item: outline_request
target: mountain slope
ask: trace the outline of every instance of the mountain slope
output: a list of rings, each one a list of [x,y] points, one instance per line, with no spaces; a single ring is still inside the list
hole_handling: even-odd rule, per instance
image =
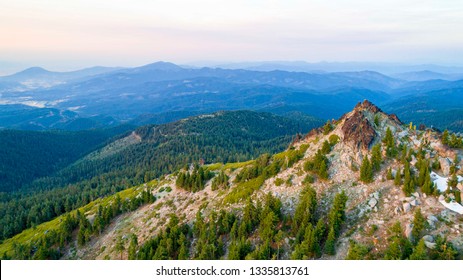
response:
[[[463,241],[460,230],[459,197],[463,177],[457,177],[456,183],[445,192],[440,186],[431,184],[436,177],[430,170],[444,176],[461,173],[455,166],[461,162],[462,151],[448,147],[441,142],[439,133],[432,130],[419,131],[403,125],[397,117],[385,113],[370,102],[365,101],[333,123],[312,131],[304,137],[298,138],[286,151],[272,155],[263,155],[252,161],[236,164],[217,164],[186,167],[162,178],[135,187],[108,198],[95,201],[66,217],[62,217],[5,241],[0,247],[0,254],[8,253],[3,258],[53,257],[96,259],[120,258],[139,259],[317,259],[458,259],[462,257]],[[12,248],[13,241],[27,249],[37,245],[37,251],[30,256]],[[44,231],[53,232],[47,241],[52,247],[40,246]],[[143,135],[157,135],[152,129]],[[77,230],[77,239],[68,233]]]
[[[415,94],[403,97],[388,103],[384,104],[384,109],[396,114],[402,119],[407,122],[412,122],[416,124],[424,124],[429,127],[433,126],[442,130],[449,129],[456,131],[463,132],[462,114],[463,102],[463,87],[459,87],[455,88],[425,92],[420,94]]]
[[[21,191],[5,194],[0,197],[0,233],[5,238],[83,205],[97,198],[113,194],[130,186],[149,181],[161,175],[172,172],[193,161],[203,160],[208,163],[213,162],[246,161],[266,152],[271,153],[284,150],[293,139],[297,133],[303,133],[323,123],[319,119],[305,117],[305,121],[297,121],[267,113],[261,113],[246,111],[222,112],[188,118],[170,124],[144,126],[119,136],[114,141],[58,170],[53,169],[54,173],[41,174],[36,175],[47,175],[22,186]],[[48,143],[44,143],[44,152],[57,153]],[[20,162],[13,152],[10,156],[17,166]],[[31,145],[24,150],[34,150],[37,146]],[[8,182],[14,180],[6,174]],[[68,144],[59,143],[58,147],[65,146]],[[42,160],[47,162],[52,159],[47,158]],[[22,150],[19,146],[13,150]],[[38,155],[36,150],[32,155]],[[41,162],[37,160],[30,163]]]
[[[95,115],[95,116],[84,118],[72,111],[66,110],[61,110],[53,108],[40,108],[18,104],[14,105],[0,105],[0,129],[8,128],[9,129],[14,129],[38,131],[51,130],[63,130],[72,131],[111,127],[116,126],[118,123],[111,117]],[[32,104],[33,106],[37,106],[37,104]]]
[[[13,191],[41,177],[47,176],[65,167],[78,159],[104,145],[109,139],[130,129],[130,126],[121,126],[112,129],[83,131],[77,132],[61,132],[57,131],[41,132],[9,130],[0,130],[0,141],[1,145],[0,154],[0,192]]]

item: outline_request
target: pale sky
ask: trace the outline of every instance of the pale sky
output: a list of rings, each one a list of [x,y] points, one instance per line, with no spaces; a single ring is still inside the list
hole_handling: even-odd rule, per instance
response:
[[[193,1],[175,0],[0,0],[0,66],[4,72],[9,68],[38,65],[53,70],[67,70],[96,65],[115,66],[136,66],[160,60],[184,64],[195,61],[218,61],[222,62],[288,60],[302,60],[310,62],[327,61],[365,61],[376,62],[429,63],[452,65],[463,65],[463,0],[457,0],[272,0],[226,0],[197,0]]]

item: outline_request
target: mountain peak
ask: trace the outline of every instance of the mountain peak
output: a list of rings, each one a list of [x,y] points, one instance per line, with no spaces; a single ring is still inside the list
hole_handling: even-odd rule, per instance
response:
[[[355,107],[354,110],[366,110],[370,112],[376,114],[374,113],[382,112],[382,110],[378,107],[368,100],[364,100],[363,102],[359,102]]]
[[[157,62],[156,62],[139,67],[139,69],[150,70],[173,71],[177,71],[182,69],[181,67],[175,64],[169,62],[159,61]]]
[[[49,73],[51,72],[41,67],[31,67],[12,75],[17,76],[21,76],[25,75],[32,76],[40,75]]]
[[[353,144],[355,148],[368,149],[375,140],[385,133],[386,127],[394,127],[396,131],[402,124],[396,115],[389,115],[385,113],[378,107],[369,101],[365,99],[363,102],[359,102],[355,107],[353,111],[343,116],[340,120],[342,124],[341,129],[344,135],[344,142]]]

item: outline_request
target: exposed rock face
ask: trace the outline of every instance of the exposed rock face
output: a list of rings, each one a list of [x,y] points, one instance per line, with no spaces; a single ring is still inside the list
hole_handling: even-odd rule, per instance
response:
[[[359,102],[355,107],[353,111],[342,116],[340,120],[344,121],[341,128],[344,136],[343,139],[344,143],[348,144],[355,149],[361,149],[365,150],[369,148],[376,138],[381,136],[381,132],[376,130],[374,128],[384,130],[386,125],[391,128],[394,133],[396,127],[402,124],[396,115],[387,115],[379,108],[366,99],[363,102]],[[381,124],[375,123],[376,121],[375,117],[379,115]]]
[[[396,117],[398,116],[394,114],[390,114],[388,115],[390,119],[394,120],[398,125],[402,124],[402,123],[398,117]]]
[[[355,110],[367,110],[373,113],[374,114],[380,112],[382,112],[380,108],[379,108],[369,101],[367,100],[362,101],[364,102],[359,102],[354,109]]]
[[[441,168],[442,171],[444,176],[449,176],[451,163],[449,159],[447,158],[440,158],[439,161]]]
[[[342,128],[344,135],[344,142],[354,143],[354,147],[365,149],[368,149],[370,145],[374,140],[376,136],[376,131],[365,116],[363,112],[358,110],[355,110],[352,116],[348,117],[345,122]]]

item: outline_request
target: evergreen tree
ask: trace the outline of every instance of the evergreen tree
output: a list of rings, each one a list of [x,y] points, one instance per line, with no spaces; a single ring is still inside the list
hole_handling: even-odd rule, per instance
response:
[[[386,176],[387,180],[393,180],[394,178],[392,173],[392,169],[389,167],[387,171],[387,175]]]
[[[119,236],[116,243],[115,248],[116,252],[119,252],[120,254],[120,258],[122,261],[122,255],[125,248],[124,244],[124,240],[123,240],[122,236]]]
[[[351,240],[350,239],[350,244],[348,253],[346,259],[349,260],[364,260],[369,251],[368,248],[360,244],[357,244],[355,241]]]
[[[412,176],[409,163],[408,161],[405,162],[404,171],[404,181],[403,190],[406,195],[409,196],[414,192],[415,188],[415,184],[413,179]]]
[[[330,227],[334,228],[335,236],[339,236],[341,227],[342,225],[345,220],[345,211],[346,203],[348,198],[344,191],[340,193],[336,194],[336,195],[334,199],[332,207],[328,215],[328,219]]]
[[[372,147],[372,151],[371,162],[373,172],[376,172],[380,170],[380,166],[382,162],[381,147],[382,146],[378,143]]]
[[[421,237],[422,232],[424,229],[427,223],[426,219],[424,217],[421,212],[420,208],[417,208],[414,215],[413,226],[412,232],[411,233],[414,241],[417,242]]]
[[[366,183],[369,183],[373,181],[373,171],[372,166],[368,157],[369,156],[365,156],[365,157],[360,168],[360,180]]]
[[[413,250],[413,252],[410,256],[410,260],[425,260],[429,259],[427,248],[423,239],[421,239]]]
[[[332,131],[333,127],[330,121],[331,120],[328,120],[323,127],[323,131],[324,135],[326,135],[330,132]]]
[[[399,166],[394,179],[394,183],[396,186],[400,186],[401,184],[401,171],[400,166]]]
[[[320,165],[319,173],[319,177],[322,179],[328,179],[328,177],[329,177],[327,164],[325,160],[323,160]]]
[[[325,140],[322,145],[322,147],[321,151],[323,154],[327,154],[330,153],[331,149],[331,146],[328,141]]]
[[[128,259],[131,260],[135,260],[136,258],[136,253],[138,245],[138,240],[136,235],[132,234],[130,240],[128,251]]]
[[[335,245],[336,239],[334,227],[331,227],[325,244],[325,253],[329,255],[334,255],[335,253]]]
[[[422,187],[421,188],[422,192],[428,195],[432,194],[434,191],[434,184],[431,180],[430,176],[428,175],[426,178],[424,183]]]
[[[447,129],[446,128],[442,134],[441,138],[442,144],[447,145],[449,144],[449,133]]]

